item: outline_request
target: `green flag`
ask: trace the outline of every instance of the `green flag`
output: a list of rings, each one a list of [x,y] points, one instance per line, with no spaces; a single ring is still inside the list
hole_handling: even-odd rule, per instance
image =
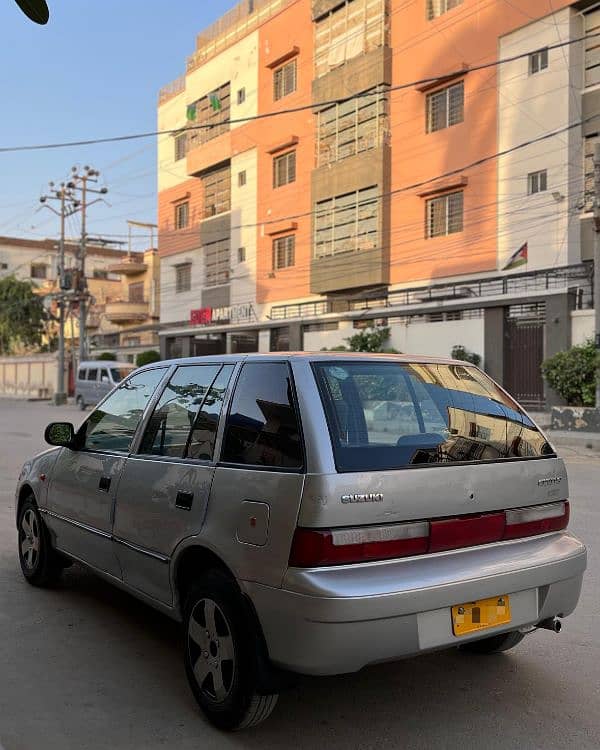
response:
[[[209,101],[211,106],[214,111],[218,111],[221,110],[221,102],[219,97],[217,93],[211,93],[209,96]]]
[[[186,115],[188,121],[195,121],[196,119],[196,105],[195,103],[187,106]]]

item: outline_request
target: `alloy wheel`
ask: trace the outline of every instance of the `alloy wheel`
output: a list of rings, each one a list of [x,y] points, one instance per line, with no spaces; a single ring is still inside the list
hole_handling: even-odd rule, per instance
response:
[[[205,598],[198,601],[191,613],[188,626],[188,647],[195,679],[201,692],[213,702],[221,703],[229,696],[233,685],[236,665],[234,645],[230,627],[221,609],[212,599]]]
[[[34,570],[39,560],[41,537],[39,522],[34,511],[30,507],[23,515],[21,522],[21,534],[20,547],[22,558],[26,566],[30,570]]]

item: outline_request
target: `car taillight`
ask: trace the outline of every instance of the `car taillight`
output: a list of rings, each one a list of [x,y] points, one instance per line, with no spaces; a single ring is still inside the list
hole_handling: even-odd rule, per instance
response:
[[[435,520],[430,523],[430,539],[429,552],[436,552],[498,541],[502,538],[505,526],[505,512],[499,512],[470,516]]]
[[[568,500],[558,503],[554,503],[507,510],[505,514],[506,518],[506,526],[503,539],[510,539],[541,534],[564,529],[568,526],[570,509]]]
[[[388,525],[330,529],[297,528],[293,539],[289,563],[290,567],[313,567],[385,560],[462,548],[556,531],[566,528],[569,520],[569,501],[554,503],[480,514]]]
[[[428,522],[418,522],[378,527],[363,527],[344,529],[324,530],[297,528],[293,540],[289,564],[293,567],[304,567],[341,564],[394,558],[422,554],[427,552],[429,541],[428,535],[429,527]]]

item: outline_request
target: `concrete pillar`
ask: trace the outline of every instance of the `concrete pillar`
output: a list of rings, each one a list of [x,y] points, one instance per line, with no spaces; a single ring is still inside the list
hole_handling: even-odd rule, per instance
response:
[[[545,298],[544,354],[544,359],[571,348],[571,335],[572,329],[571,312],[575,306],[575,296],[573,292],[562,295],[553,295]],[[565,401],[552,389],[544,381],[544,393],[547,407],[564,405]]]
[[[505,307],[495,307],[493,308],[485,308],[484,315],[484,342],[483,365],[486,372],[502,386],[504,377],[504,343],[505,311]]]
[[[299,322],[289,323],[289,339],[290,351],[303,351],[303,339],[302,324]]]

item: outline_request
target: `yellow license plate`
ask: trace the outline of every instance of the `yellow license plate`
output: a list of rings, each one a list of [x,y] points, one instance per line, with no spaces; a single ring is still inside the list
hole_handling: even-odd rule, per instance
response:
[[[452,607],[452,623],[454,636],[460,636],[493,627],[510,623],[511,619],[510,601],[508,594],[458,605]]]

